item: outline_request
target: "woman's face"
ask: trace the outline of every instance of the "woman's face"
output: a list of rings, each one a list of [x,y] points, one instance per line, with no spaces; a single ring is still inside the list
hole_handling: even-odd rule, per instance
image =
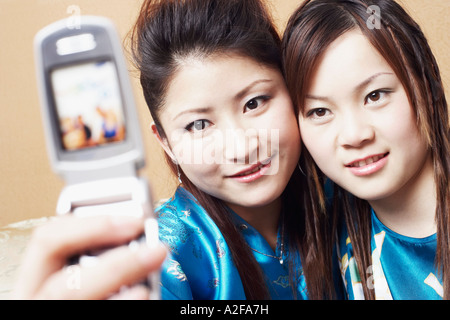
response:
[[[278,70],[266,67],[248,58],[237,55],[216,55],[205,58],[192,57],[184,60],[169,85],[164,106],[160,114],[160,120],[166,136],[162,141],[166,151],[180,167],[188,178],[201,190],[218,198],[234,206],[257,207],[269,204],[278,198],[286,186],[297,164],[300,153],[300,136],[294,110],[282,76]]]
[[[342,187],[358,197],[369,201],[386,199],[416,185],[426,164],[431,163],[427,146],[418,129],[416,118],[402,84],[386,61],[359,31],[349,31],[333,42],[325,52],[314,73],[308,90],[303,112],[299,116],[300,129],[304,143],[317,164],[326,175]]]

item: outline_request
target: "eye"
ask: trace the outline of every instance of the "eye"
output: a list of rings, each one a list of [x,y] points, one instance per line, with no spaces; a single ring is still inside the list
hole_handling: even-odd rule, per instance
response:
[[[244,112],[247,112],[253,110],[257,108],[262,104],[268,100],[269,100],[270,97],[266,96],[260,96],[250,100],[245,104],[244,108]]]
[[[324,108],[315,108],[317,109],[313,109],[307,112],[307,117],[310,118],[310,117],[317,118],[322,118],[328,115],[329,115],[330,111],[328,109]]]
[[[327,108],[314,108],[306,112],[306,118],[312,121],[316,124],[324,124],[332,120],[333,116],[333,114],[331,110]]]
[[[314,115],[317,117],[322,117],[326,115],[327,114],[327,110],[323,108],[319,108],[314,111]]]
[[[186,130],[191,132],[200,131],[204,130],[205,129],[211,125],[211,124],[208,120],[202,119],[200,120],[196,120],[192,122],[185,127]]]
[[[377,90],[370,93],[365,97],[365,101],[363,102],[366,104],[377,104],[382,102],[386,98],[387,94],[391,92],[390,90]]]
[[[377,92],[373,92],[368,95],[366,101],[370,101],[375,102],[379,101],[381,97],[381,93],[376,91]]]

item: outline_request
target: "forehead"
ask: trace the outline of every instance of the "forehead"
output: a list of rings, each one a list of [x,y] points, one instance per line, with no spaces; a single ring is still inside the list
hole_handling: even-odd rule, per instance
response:
[[[327,94],[323,91],[331,90],[340,87],[344,87],[350,85],[351,83],[363,81],[370,75],[380,72],[386,72],[393,73],[392,69],[382,55],[375,49],[364,35],[358,30],[353,30],[345,33],[331,43],[317,63],[317,65],[312,75],[309,90],[319,94],[319,89],[321,94]]]
[[[219,54],[206,57],[198,57],[192,56],[179,62],[177,70],[171,80],[167,89],[164,101],[165,101],[161,116],[177,113],[189,108],[212,107],[228,103],[244,88],[253,82],[263,79],[272,80],[277,83],[284,81],[279,70],[261,64],[250,58],[235,54],[227,55],[223,54]]]

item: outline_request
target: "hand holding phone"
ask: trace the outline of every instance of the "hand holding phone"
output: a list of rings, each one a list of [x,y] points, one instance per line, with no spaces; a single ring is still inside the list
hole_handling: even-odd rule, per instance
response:
[[[26,250],[11,297],[14,299],[148,299],[150,295],[149,289],[140,285],[131,286],[147,277],[149,273],[158,271],[166,255],[166,250],[161,243],[150,248],[143,245],[132,251],[123,246],[115,246],[126,243],[142,234],[144,225],[141,219],[123,216],[118,217],[106,216],[99,216],[80,218],[71,215],[67,215],[53,219],[35,230]],[[115,247],[99,256],[95,267],[83,265],[75,265],[63,267],[69,258],[80,252],[86,252],[93,247]],[[131,287],[126,290],[120,290],[125,284]]]
[[[158,227],[153,212],[151,193],[147,179],[138,175],[138,170],[145,165],[144,150],[140,132],[140,128],[127,69],[118,35],[112,23],[107,19],[100,17],[83,16],[80,20],[80,29],[69,28],[67,19],[53,23],[40,31],[35,38],[35,57],[43,120],[46,136],[49,158],[55,172],[64,178],[66,185],[60,195],[57,206],[57,214],[62,215],[72,214],[76,217],[102,215],[132,216],[142,218],[145,222],[145,230],[142,235],[128,244],[131,248],[143,243],[150,246],[158,241]],[[96,264],[96,257],[111,248],[102,246],[73,257],[71,263],[82,264]],[[145,284],[149,289],[151,299],[159,299],[159,272],[153,272],[148,278]]]

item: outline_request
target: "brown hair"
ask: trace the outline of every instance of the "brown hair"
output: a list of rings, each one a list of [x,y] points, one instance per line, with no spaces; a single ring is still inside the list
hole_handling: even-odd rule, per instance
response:
[[[411,105],[416,114],[418,126],[422,134],[427,140],[431,152],[434,168],[434,176],[437,192],[436,220],[437,224],[437,241],[436,266],[443,278],[444,299],[450,298],[450,246],[449,187],[450,150],[449,145],[449,116],[443,87],[438,66],[424,35],[417,23],[408,15],[402,7],[392,0],[315,0],[304,2],[290,18],[283,39],[283,66],[288,88],[298,112],[302,112],[305,98],[311,78],[320,58],[329,45],[341,35],[357,27],[385,59],[397,75],[405,89]],[[334,219],[338,219],[341,209],[355,253],[358,269],[364,271],[371,265],[370,238],[370,207],[368,202],[354,197],[343,189],[335,187]],[[318,177],[325,178],[304,148],[305,163],[311,176],[316,180],[316,188],[323,189],[323,185]],[[360,272],[365,298],[374,299],[374,291],[367,286],[367,274]],[[381,13],[381,18],[375,15],[372,5],[376,5]],[[379,18],[380,26],[370,25],[372,18]],[[323,191],[314,196],[324,203]]]
[[[167,138],[158,116],[164,107],[164,97],[171,80],[179,67],[179,62],[188,57],[206,57],[213,54],[235,53],[252,59],[266,66],[281,70],[280,38],[266,9],[260,0],[156,0],[144,2],[132,35],[132,50],[136,64],[140,72],[140,79],[145,99],[161,138]],[[235,264],[239,272],[247,299],[264,299],[269,297],[262,272],[251,251],[243,238],[232,222],[228,209],[222,201],[200,190],[190,182],[184,173],[180,170],[183,187],[190,191],[202,207],[207,211],[222,233],[230,249]],[[306,254],[306,248],[317,246],[308,244],[310,239],[305,236],[305,228],[313,228],[314,218],[305,226],[305,212],[311,214],[309,197],[305,190],[305,182],[299,173],[296,169],[283,195],[284,221],[289,238],[290,256],[294,256],[293,252],[300,252],[301,260]],[[324,283],[328,276],[321,276],[326,273],[320,268],[322,256],[316,253],[312,258],[308,255],[303,266],[310,297],[318,299],[323,298]],[[291,278],[295,279],[299,276],[301,269],[290,263]],[[176,165],[166,155],[167,161],[173,172],[177,173]]]

